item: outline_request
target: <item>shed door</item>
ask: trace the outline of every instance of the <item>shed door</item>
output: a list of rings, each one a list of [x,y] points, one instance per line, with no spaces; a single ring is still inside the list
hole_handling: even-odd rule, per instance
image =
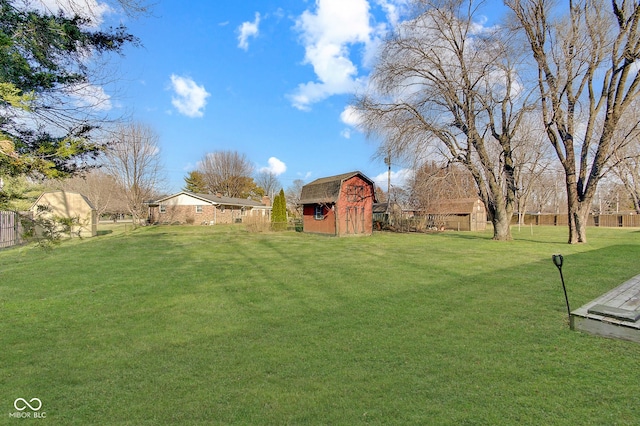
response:
[[[364,207],[356,206],[347,207],[346,228],[346,234],[355,234],[364,233],[364,214],[365,210]]]

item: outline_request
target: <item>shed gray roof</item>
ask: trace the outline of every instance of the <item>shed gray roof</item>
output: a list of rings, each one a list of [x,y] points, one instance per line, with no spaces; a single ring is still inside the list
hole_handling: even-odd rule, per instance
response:
[[[374,203],[372,207],[372,212],[375,213],[386,213],[388,208],[388,203]]]
[[[337,201],[339,196],[342,183],[347,180],[355,176],[359,176],[366,181],[373,185],[373,182],[361,172],[357,171],[347,173],[318,179],[309,183],[302,188],[299,204],[333,203]]]

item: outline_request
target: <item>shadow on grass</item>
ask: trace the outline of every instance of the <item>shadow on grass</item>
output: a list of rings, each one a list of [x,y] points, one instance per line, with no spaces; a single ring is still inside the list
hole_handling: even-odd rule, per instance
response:
[[[113,230],[101,230],[97,231],[97,236],[102,236],[110,234],[114,233],[113,232]]]
[[[626,343],[584,338],[568,330],[561,283],[550,255],[557,250],[555,244],[470,243],[490,240],[491,235],[451,233],[443,234],[462,243],[448,244],[445,238],[416,238],[350,239],[303,237],[299,234],[256,236],[230,229],[172,227],[137,231],[122,238],[109,238],[98,243],[74,247],[74,256],[63,250],[39,262],[3,269],[3,286],[11,286],[11,303],[3,303],[2,346],[11,348],[0,367],[25,383],[47,383],[47,408],[58,422],[91,423],[97,413],[106,413],[112,423],[146,423],[152,405],[156,422],[180,416],[205,425],[214,413],[219,423],[315,423],[358,423],[367,412],[377,417],[371,423],[496,424],[505,419],[532,424],[585,422],[605,425],[613,418],[634,419],[639,394],[636,347]],[[603,248],[566,245],[564,269],[571,305],[590,300],[636,274],[640,246],[629,236],[624,242],[607,238]],[[0,393],[16,392],[8,382],[0,384]],[[211,408],[191,411],[192,403]],[[572,395],[573,405],[566,405],[565,395]],[[130,403],[132,389],[141,395]],[[89,273],[98,275],[98,282],[86,278]]]

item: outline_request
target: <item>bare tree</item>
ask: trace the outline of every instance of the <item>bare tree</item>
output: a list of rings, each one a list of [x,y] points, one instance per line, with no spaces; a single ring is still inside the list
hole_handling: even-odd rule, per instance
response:
[[[254,170],[252,163],[247,159],[246,155],[233,151],[217,151],[205,155],[199,164],[198,171],[202,173],[205,182],[209,191],[213,193],[220,193],[225,196],[232,197],[248,197],[254,189],[255,185],[251,176]]]
[[[628,197],[633,205],[633,209],[640,215],[640,143],[629,143],[614,152],[615,164],[612,168],[613,176],[622,186],[627,194],[623,199]],[[630,139],[636,141],[640,139],[640,128],[636,125],[640,120],[640,110],[638,109],[640,102],[638,98],[629,109],[625,111],[625,115],[616,133],[616,139]],[[616,194],[617,200],[619,205],[620,195]]]
[[[524,96],[513,62],[517,56],[503,36],[499,27],[482,28],[479,8],[483,3],[472,0],[420,0],[414,2],[423,12],[414,19],[401,23],[392,36],[384,42],[378,62],[372,74],[370,87],[364,96],[359,97],[356,107],[363,116],[362,126],[368,133],[380,135],[386,141],[380,151],[387,155],[391,150],[394,156],[413,156],[421,162],[433,155],[443,155],[448,162],[462,164],[473,176],[478,193],[485,204],[494,229],[494,240],[511,240],[510,223],[516,200],[515,167],[513,153],[513,136],[526,109]]]
[[[273,201],[278,192],[282,187],[280,182],[278,179],[276,174],[267,170],[263,170],[258,172],[255,178],[256,185],[262,188],[267,196]]]
[[[137,123],[133,123],[126,126],[120,126],[113,133],[106,155],[105,170],[116,180],[117,184],[123,188],[128,210],[131,214],[135,223],[140,223],[146,216],[144,204],[152,198],[157,192],[164,179],[158,144],[158,136],[150,127]]]
[[[640,58],[640,6],[637,1],[621,0],[571,0],[565,4],[548,0],[507,0],[506,4],[512,11],[518,26],[525,36],[527,44],[537,67],[540,102],[546,134],[560,161],[565,175],[569,228],[569,244],[587,242],[586,231],[588,217],[597,187],[614,155],[625,144],[631,143],[631,139],[614,137],[625,111],[637,97],[640,86],[637,63]]]
[[[118,205],[122,199],[126,198],[124,195],[121,187],[112,176],[99,169],[95,169],[90,171],[83,176],[78,176],[62,181],[61,186],[63,190],[74,191],[80,193],[88,198],[96,210],[99,217],[106,213],[115,213],[126,212],[126,210],[122,211],[122,207]]]
[[[297,216],[302,216],[302,207],[300,204],[300,199],[302,191],[302,187],[304,186],[304,181],[300,179],[295,179],[292,183],[285,191],[285,197],[287,205],[290,209],[295,209]]]
[[[457,164],[439,164],[433,161],[424,164],[416,171],[410,184],[410,188],[412,205],[418,209],[427,210],[441,200],[467,198],[477,196],[477,192],[473,178],[467,169]]]
[[[540,213],[567,214],[566,190],[564,188],[564,171],[556,169],[550,169],[538,175],[531,183],[532,188],[528,197],[528,202],[534,210]]]
[[[631,201],[633,205],[633,208],[637,214],[640,214],[640,155],[627,155],[623,161],[619,162],[616,168],[614,168],[614,173],[617,178],[622,184],[628,197]]]
[[[613,177],[603,179],[598,186],[598,188],[592,204],[592,212],[594,215],[603,214],[615,214],[624,211],[635,210],[632,199],[629,196],[628,190],[618,180],[618,179],[612,176]]]
[[[527,211],[536,198],[547,197],[551,195],[543,183],[546,179],[545,175],[552,169],[553,156],[544,135],[544,130],[540,128],[540,119],[531,115],[521,123],[519,130],[513,139],[517,141],[514,151],[515,177],[518,188],[516,195],[518,218],[519,225],[524,224],[524,218]]]

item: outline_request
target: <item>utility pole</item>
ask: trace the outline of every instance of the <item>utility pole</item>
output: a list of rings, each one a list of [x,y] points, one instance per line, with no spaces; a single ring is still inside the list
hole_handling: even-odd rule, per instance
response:
[[[388,177],[387,198],[387,204],[386,211],[387,215],[388,215],[390,211],[391,191],[390,181],[391,177],[391,156],[390,151],[386,157],[385,157],[384,161],[385,163],[388,167]]]

